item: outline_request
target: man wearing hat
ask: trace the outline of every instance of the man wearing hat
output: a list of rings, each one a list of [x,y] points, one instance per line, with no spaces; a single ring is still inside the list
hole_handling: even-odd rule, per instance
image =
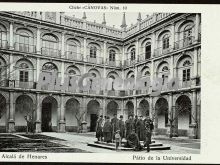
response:
[[[108,143],[112,141],[112,126],[110,121],[110,117],[108,115],[106,118],[106,121],[103,128],[104,140],[104,141]]]
[[[103,115],[100,115],[100,117],[97,121],[96,132],[96,137],[98,140],[99,142],[101,140],[102,142],[103,134],[103,130],[102,132],[103,126],[103,122],[104,118],[103,120]]]
[[[114,114],[114,116],[111,120],[111,122],[113,130],[112,134],[113,138],[114,141],[115,137],[116,136],[114,136],[116,131],[118,130],[119,126],[118,124],[120,123],[118,123],[119,121],[117,117],[117,114]]]
[[[139,118],[139,120],[137,122],[137,134],[139,138],[140,141],[144,141],[145,139],[145,129],[144,122],[142,114]]]
[[[120,115],[119,123],[119,127],[121,139],[123,139],[125,136],[125,124],[123,120],[123,115]]]
[[[135,126],[134,122],[133,115],[129,115],[129,119],[128,120],[127,119],[125,123],[126,135],[126,140],[128,136],[129,135],[130,135],[134,128],[135,131]]]

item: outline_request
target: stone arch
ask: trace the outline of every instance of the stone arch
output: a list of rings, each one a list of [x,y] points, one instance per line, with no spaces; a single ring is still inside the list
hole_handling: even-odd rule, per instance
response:
[[[107,104],[107,111],[106,115],[110,117],[110,119],[113,118],[114,114],[116,114],[119,118],[118,113],[119,106],[116,101],[113,100],[111,101]]]
[[[129,116],[130,115],[134,115],[134,106],[133,102],[129,100],[129,101],[126,102],[125,106],[124,115],[124,119],[127,120]]]
[[[150,107],[149,103],[146,99],[142,99],[144,100],[141,100],[139,104],[138,109],[137,115],[140,116],[147,117],[145,116],[150,116],[150,110],[149,112]]]
[[[28,118],[30,120],[35,118],[34,109],[34,103],[31,97],[27,95],[21,95],[17,97],[15,103],[15,128],[16,132],[25,132],[26,130],[27,123],[25,118]]]
[[[90,131],[93,132],[95,131],[96,125],[97,120],[100,113],[101,108],[100,110],[100,108],[101,104],[96,100],[90,100],[87,105],[87,113],[86,118],[87,124],[89,128]]]
[[[82,115],[80,109],[80,102],[75,98],[71,98],[67,100],[65,106],[65,115],[66,127],[66,131],[70,132],[77,131],[78,121],[78,120],[82,120],[83,113]]]
[[[101,77],[101,73],[99,72],[100,71],[94,68],[91,69],[87,72],[90,73],[95,77],[101,78],[99,77]]]
[[[45,96],[42,101],[41,119],[41,126],[42,132],[45,132],[58,131],[58,108],[59,108],[57,99],[55,97],[51,96]]]
[[[155,127],[159,129],[157,130],[163,134],[167,133],[166,132],[166,127],[168,123],[169,125],[169,121],[168,116],[169,118],[168,111],[168,103],[167,99],[166,99],[162,97],[158,98],[155,104]]]
[[[133,77],[134,79],[134,71],[131,70],[127,72],[126,77],[126,78],[130,78]]]
[[[141,69],[141,73],[142,77],[149,76],[150,76],[151,72],[150,74],[150,67],[149,66],[145,66]]]
[[[191,109],[191,100],[188,96],[184,94],[185,95],[181,95],[176,99],[175,106],[175,114],[174,116],[176,120],[175,121],[175,128],[178,129],[178,135],[185,136],[189,135],[188,134],[188,130],[192,120]]]
[[[80,70],[77,66],[73,65],[69,65],[71,66],[67,66],[69,67],[67,68],[65,73],[66,75],[70,75],[70,72],[74,73],[72,71],[72,70],[75,71],[75,75],[80,76],[81,75],[81,71]]]
[[[0,94],[0,134],[1,132],[5,133],[6,131],[6,125],[8,113],[7,110],[7,102],[6,97],[2,94]]]

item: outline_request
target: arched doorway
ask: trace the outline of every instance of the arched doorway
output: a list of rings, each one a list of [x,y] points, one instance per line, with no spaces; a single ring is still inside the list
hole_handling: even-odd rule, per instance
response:
[[[26,117],[27,118],[29,118],[29,120],[34,120],[34,108],[33,101],[29,96],[25,95],[21,95],[16,99],[15,110],[15,128],[16,132],[25,132],[27,127]]]
[[[2,95],[0,93],[0,133],[6,132],[6,118],[7,114],[6,107],[6,98]]]
[[[66,131],[70,132],[77,131],[78,122],[82,119],[82,115],[84,115],[80,113],[80,104],[77,99],[72,98],[70,99],[66,102],[66,105],[65,117],[66,125]]]
[[[155,106],[155,111],[156,115],[155,122],[155,127],[159,129],[157,130],[162,134],[166,134],[166,127],[169,122],[168,115],[168,103],[166,99],[164,98],[159,98],[156,103]]]
[[[129,116],[130,115],[134,115],[134,106],[132,102],[130,101],[128,101],[126,105],[126,107],[124,115],[125,116],[124,119],[127,120]]]
[[[175,126],[177,130],[178,128],[178,135],[182,136],[186,136],[188,135],[187,131],[189,128],[190,123],[191,125],[191,101],[189,97],[185,95],[181,95],[176,101],[175,108],[175,119],[176,117]]]
[[[144,117],[149,116],[149,105],[148,101],[144,99],[145,100],[143,100],[140,102],[137,115],[140,116],[142,115]]]
[[[58,120],[57,113],[58,104],[55,98],[54,98],[50,96],[49,96],[45,98],[44,99],[42,102],[42,124],[41,126],[42,132],[46,132],[57,131]]]
[[[109,118],[112,119],[114,114],[117,114],[118,106],[118,104],[114,101],[110,101],[107,106],[107,116],[111,117]]]
[[[87,106],[87,119],[86,117],[87,122],[90,132],[94,132],[96,127],[96,123],[98,118],[100,107],[100,103],[99,105],[98,101],[94,100],[93,100],[89,101],[89,102]]]

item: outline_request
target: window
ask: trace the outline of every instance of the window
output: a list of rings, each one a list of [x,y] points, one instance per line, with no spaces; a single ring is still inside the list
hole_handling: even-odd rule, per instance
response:
[[[163,86],[168,79],[168,75],[167,74],[168,70],[169,70],[167,66],[164,66],[162,69],[162,74],[163,72],[162,77],[163,80],[162,84]]]
[[[47,63],[43,65],[42,70],[45,71],[54,72],[52,71],[57,71],[57,67],[52,63]]]
[[[184,40],[186,38],[190,38],[192,35],[192,26],[189,25],[184,28],[184,32],[183,34]]]
[[[167,34],[165,35],[164,36],[162,41],[162,45],[163,49],[168,49],[169,47],[169,40],[170,36]]]
[[[73,42],[69,42],[67,46],[67,51],[73,53],[77,53],[77,45]]]
[[[20,82],[28,82],[29,77],[28,70],[29,67],[28,66],[26,63],[21,63],[19,66],[19,70],[20,70],[19,74],[19,78]]]
[[[90,49],[90,58],[96,58],[97,54],[97,48],[95,46],[91,46]]]
[[[188,81],[190,81],[190,69],[184,69],[183,72],[183,82]]]
[[[28,33],[24,32],[20,32],[17,36],[16,49],[20,51],[27,52],[29,52],[30,48],[29,44],[30,46],[32,43],[32,41]]]
[[[115,58],[116,54],[115,50],[110,50],[109,55],[109,61],[115,61]]]
[[[149,59],[151,56],[151,44],[149,43],[147,43],[145,47],[145,59]]]
[[[71,69],[71,71],[70,69],[68,73],[70,74],[68,75],[76,75],[76,72],[75,71]]]
[[[135,60],[135,54],[136,56],[135,48],[132,48],[130,53],[131,57],[131,61]]]
[[[54,36],[50,35],[44,35],[42,39],[42,44],[44,52],[44,54],[51,55],[54,53],[57,53],[58,44],[57,40]]]
[[[189,60],[185,60],[183,63],[183,66],[184,68],[182,72],[183,72],[183,82],[188,81],[190,81],[190,70],[191,62]]]
[[[146,76],[150,76],[150,72],[148,71],[147,71],[143,74]]]

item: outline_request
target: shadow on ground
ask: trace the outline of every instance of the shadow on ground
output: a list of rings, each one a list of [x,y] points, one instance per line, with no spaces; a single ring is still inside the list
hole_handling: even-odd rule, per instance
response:
[[[88,153],[88,151],[82,150],[77,148],[73,148],[63,145],[59,144],[59,141],[64,141],[63,139],[53,138],[55,137],[50,137],[45,135],[35,134],[0,134],[0,152],[50,152],[57,153],[61,152],[63,153],[68,152],[68,153],[72,152],[83,153]]]

